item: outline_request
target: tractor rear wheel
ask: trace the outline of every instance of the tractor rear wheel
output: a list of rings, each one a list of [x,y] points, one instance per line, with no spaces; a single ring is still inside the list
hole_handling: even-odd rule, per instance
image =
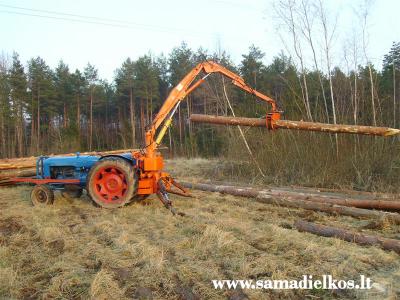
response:
[[[54,200],[54,192],[48,186],[44,185],[36,185],[33,189],[31,193],[31,200],[33,205],[36,206],[40,206],[49,205],[53,204]]]
[[[136,194],[138,182],[136,173],[132,165],[124,159],[115,157],[111,157],[98,161],[91,169],[87,178],[87,191],[92,200],[98,205],[105,208],[116,208],[121,207],[130,202],[135,195]]]

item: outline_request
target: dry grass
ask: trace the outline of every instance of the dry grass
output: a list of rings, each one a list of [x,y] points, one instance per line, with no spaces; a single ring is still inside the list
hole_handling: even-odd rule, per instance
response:
[[[212,193],[194,192],[195,198],[189,199],[174,196],[175,206],[186,213],[189,217],[174,217],[162,207],[158,200],[152,198],[144,204],[135,204],[118,210],[106,210],[94,207],[85,196],[80,199],[68,200],[57,195],[55,205],[44,208],[31,207],[28,187],[0,189],[0,298],[115,299],[149,298],[158,299],[225,299],[234,295],[233,291],[212,289],[211,279],[284,279],[299,278],[304,274],[322,275],[331,274],[339,278],[352,279],[364,274],[388,289],[387,293],[365,294],[348,291],[337,293],[318,290],[296,291],[274,291],[244,290],[249,299],[324,298],[337,297],[341,298],[394,296],[400,292],[400,262],[399,255],[373,247],[367,248],[335,239],[320,237],[288,229],[295,219],[301,218],[325,224],[332,224],[391,237],[399,237],[399,227],[390,224],[368,227],[368,221],[344,217],[334,217],[319,213],[266,205],[246,199]],[[172,173],[197,179],[215,171],[215,162],[198,159],[193,161],[177,160],[169,163]]]

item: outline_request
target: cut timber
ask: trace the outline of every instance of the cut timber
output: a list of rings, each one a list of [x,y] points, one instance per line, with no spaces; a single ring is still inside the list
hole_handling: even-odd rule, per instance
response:
[[[31,157],[16,158],[6,159],[0,159],[0,171],[7,170],[20,169],[31,168],[36,166],[37,157]],[[100,156],[126,153],[130,152],[139,151],[138,149],[121,149],[117,150],[108,151],[88,152],[83,152],[79,155],[96,155]],[[54,155],[55,154],[46,155],[50,157],[57,156],[75,156],[77,153],[69,153],[67,154],[60,154]],[[160,147],[159,150],[167,149],[165,147]],[[4,173],[1,171],[0,176]]]
[[[366,135],[387,136],[396,135],[400,133],[399,129],[384,127],[363,126],[355,125],[330,124],[322,123],[298,121],[282,120],[278,120],[274,122],[275,129],[285,129],[322,132],[335,133],[359,134]],[[192,114],[189,121],[193,122],[206,123],[222,125],[235,125],[257,127],[267,127],[266,119],[235,117],[217,116],[198,114]]]
[[[31,168],[36,166],[36,163],[37,157],[30,157],[23,158],[1,159],[0,162],[0,171],[5,170],[18,169]],[[122,150],[118,150],[99,152],[85,152],[79,154],[81,155],[106,155],[126,153],[127,152],[134,151],[136,150],[128,149],[120,149]],[[52,154],[47,156],[74,156],[77,154],[75,153],[70,153],[66,154],[60,154],[56,155]]]
[[[275,194],[271,194],[267,191],[258,191],[253,189],[222,185],[215,185],[200,183],[196,183],[180,182],[184,187],[199,190],[224,193],[244,197],[254,198],[259,202],[268,204],[277,205],[294,208],[300,208],[308,210],[320,211],[333,214],[337,214],[351,216],[361,218],[386,219],[395,224],[400,224],[400,214],[396,213],[391,213],[366,209],[342,206],[329,203],[318,202],[314,202],[306,200],[302,200],[289,197],[283,197]]]
[[[400,255],[400,240],[392,239],[385,238],[371,235],[367,235],[334,227],[326,226],[304,221],[302,220],[297,220],[294,225],[299,232],[307,232],[326,237],[335,237],[349,242],[353,242],[362,245],[369,245],[378,246],[386,250],[391,250],[396,252]]]
[[[27,168],[25,169],[18,169],[3,171],[0,172],[0,187],[8,186],[16,184],[10,179],[17,177],[31,177],[36,175],[36,168]]]
[[[0,181],[14,177],[28,177],[36,175],[36,168],[27,168],[25,169],[21,169],[9,170],[0,172]]]
[[[384,200],[376,199],[372,200],[368,199],[357,199],[347,198],[335,196],[330,196],[317,193],[310,193],[290,191],[284,191],[273,189],[271,189],[263,192],[272,196],[277,197],[285,198],[291,200],[304,200],[314,202],[328,203],[337,205],[369,209],[374,209],[392,211],[400,211],[400,201],[394,200]]]

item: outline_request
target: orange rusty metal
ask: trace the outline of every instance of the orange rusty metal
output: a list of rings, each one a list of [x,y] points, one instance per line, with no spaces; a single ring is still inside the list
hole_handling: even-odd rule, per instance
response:
[[[153,179],[151,178],[140,178],[139,181],[138,186],[138,190],[137,194],[142,195],[146,195],[155,193],[154,192],[153,183]]]

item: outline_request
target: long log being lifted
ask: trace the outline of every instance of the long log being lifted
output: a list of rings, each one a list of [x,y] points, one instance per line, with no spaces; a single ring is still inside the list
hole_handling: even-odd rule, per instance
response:
[[[361,233],[350,231],[344,229],[322,225],[317,224],[301,220],[297,220],[294,225],[299,232],[307,232],[321,236],[328,237],[333,237],[341,239],[349,242],[353,242],[362,245],[371,245],[380,247],[386,250],[392,250],[400,254],[400,240],[385,238],[377,236],[361,234]]]
[[[279,129],[286,129],[308,131],[312,131],[334,133],[361,134],[362,135],[389,136],[396,135],[400,133],[399,129],[384,127],[363,126],[357,125],[330,124],[322,123],[285,120],[276,120],[274,123],[274,128]],[[197,114],[193,114],[189,117],[191,122],[207,123],[221,125],[235,125],[255,127],[268,127],[267,124],[266,119],[253,118],[218,116]]]
[[[304,209],[324,212],[332,214],[337,214],[350,216],[360,218],[386,219],[395,224],[400,224],[400,214],[396,213],[391,213],[373,210],[359,208],[339,205],[329,203],[308,201],[288,196],[279,196],[275,194],[271,194],[267,191],[223,185],[216,185],[200,183],[180,182],[185,188],[195,189],[205,191],[218,192],[238,196],[253,198],[257,201],[262,203],[282,206],[294,208],[300,208]],[[400,205],[397,201],[392,205]]]

